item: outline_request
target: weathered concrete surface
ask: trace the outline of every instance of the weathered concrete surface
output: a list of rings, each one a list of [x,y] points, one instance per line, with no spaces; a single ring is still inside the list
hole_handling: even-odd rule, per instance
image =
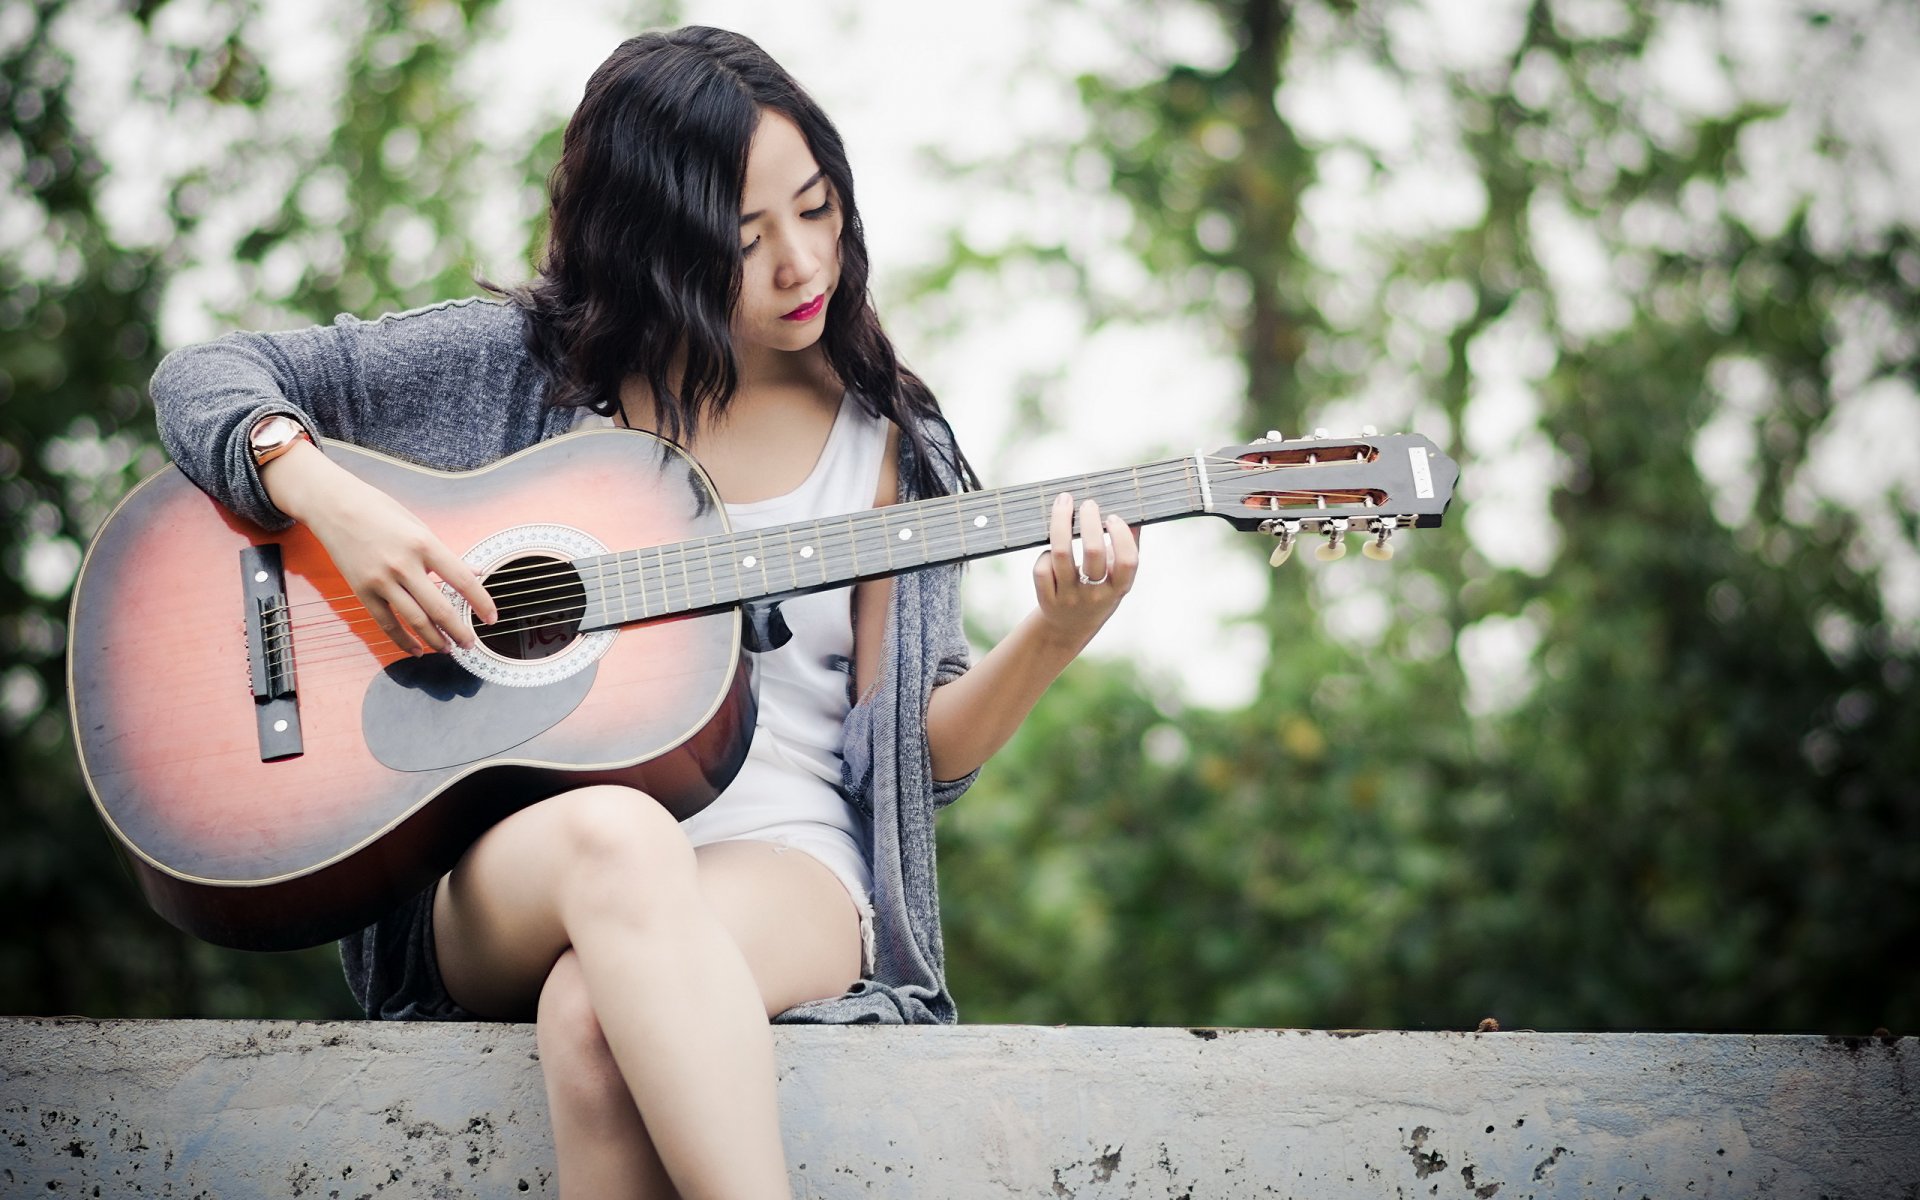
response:
[[[783,1028],[776,1030],[788,1156],[797,1195],[811,1197],[1429,1197],[1920,1197],[1920,1101],[1913,1040],[1674,1035],[1464,1034],[963,1026],[955,1029]],[[109,1022],[0,1019],[0,1197],[516,1197],[554,1194],[545,1098],[528,1026],[216,1022]]]

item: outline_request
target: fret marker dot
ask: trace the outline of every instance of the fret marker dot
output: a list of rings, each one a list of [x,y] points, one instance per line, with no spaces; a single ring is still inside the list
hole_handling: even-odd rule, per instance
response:
[[[745,567],[751,568],[756,565],[756,557],[749,555],[743,558],[742,562]]]
[[[973,523],[976,528],[983,528],[987,525],[988,521],[987,517],[983,515],[979,515],[974,519]]]
[[[800,555],[803,559],[810,558],[814,552],[812,546],[803,546],[800,550]]]
[[[912,530],[909,528],[902,528],[899,533],[900,540],[905,541],[910,540],[912,535]]]

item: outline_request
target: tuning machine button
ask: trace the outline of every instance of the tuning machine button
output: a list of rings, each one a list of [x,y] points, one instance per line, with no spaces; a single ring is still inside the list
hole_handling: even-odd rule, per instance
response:
[[[1344,539],[1350,523],[1347,518],[1334,518],[1326,523],[1327,543],[1316,548],[1314,557],[1323,562],[1337,561],[1347,554]]]
[[[1292,553],[1300,527],[1300,522],[1296,520],[1273,519],[1261,522],[1260,531],[1268,533],[1275,537],[1276,545],[1270,556],[1270,566],[1277,568],[1286,562]]]
[[[1393,557],[1394,547],[1388,542],[1397,526],[1397,518],[1388,517],[1378,519],[1374,526],[1374,536],[1362,545],[1362,554],[1373,561],[1387,561]]]

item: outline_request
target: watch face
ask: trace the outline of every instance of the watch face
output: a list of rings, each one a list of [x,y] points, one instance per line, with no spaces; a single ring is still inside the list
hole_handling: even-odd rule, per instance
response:
[[[250,441],[255,450],[265,450],[274,448],[287,442],[293,435],[292,422],[284,416],[273,416],[261,422],[252,432]]]
[[[256,463],[261,465],[287,448],[296,440],[304,436],[304,430],[298,423],[283,415],[274,415],[259,422],[250,432],[249,441]]]

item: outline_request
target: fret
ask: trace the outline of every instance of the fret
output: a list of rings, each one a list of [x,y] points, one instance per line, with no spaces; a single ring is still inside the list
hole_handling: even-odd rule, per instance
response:
[[[621,564],[621,556],[613,555],[612,561],[615,586],[619,589],[620,603],[620,620],[623,625],[632,619],[624,569]],[[600,574],[604,594],[605,569],[603,564]],[[606,562],[603,557],[600,562]]]
[[[693,579],[689,562],[690,554],[683,551],[678,557],[680,561],[682,577],[685,589],[685,601],[682,607],[689,610],[695,607]],[[710,539],[702,539],[699,544],[705,561],[709,579],[713,578],[710,554]]]
[[[968,537],[968,520],[965,508],[964,497],[960,496],[951,497],[953,504],[954,516],[961,557],[967,556],[969,550]]]
[[[726,591],[715,571],[714,554],[716,547],[716,537],[701,538],[701,564],[706,576],[706,588],[702,604],[708,605],[720,603],[730,598],[735,599],[739,598],[739,594],[735,593],[730,596]]]
[[[829,583],[831,577],[829,567],[828,556],[825,551],[825,528],[823,523],[817,520],[809,526],[808,544],[806,548],[812,551],[811,561],[819,567],[821,584]]]
[[[625,624],[633,618],[622,554],[597,556],[593,561],[596,568],[596,577],[602,589],[603,604],[611,615],[613,607],[608,596],[609,566],[611,569],[611,586],[619,591],[619,622]]]
[[[736,563],[736,576],[741,569],[746,570],[750,576],[758,572],[758,586],[755,590],[764,595],[774,592],[767,574],[764,539],[759,531],[752,531],[744,536],[737,536],[729,546],[729,550]],[[740,595],[746,597],[748,590],[743,583]],[[751,546],[747,545],[747,538],[751,538]]]

